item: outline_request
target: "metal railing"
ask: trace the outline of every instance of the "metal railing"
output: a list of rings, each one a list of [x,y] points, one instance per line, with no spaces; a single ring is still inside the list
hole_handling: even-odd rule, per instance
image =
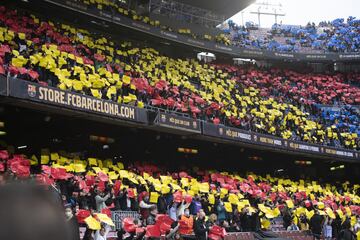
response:
[[[200,24],[210,26],[216,26],[225,21],[225,17],[216,14],[208,10],[181,3],[175,1],[167,0],[166,1],[162,0],[152,0],[150,8],[152,12],[158,13],[158,14],[176,18],[187,22]]]
[[[140,214],[138,212],[134,211],[113,211],[111,212],[112,216],[112,219],[115,225],[115,229],[118,230],[122,228],[122,223],[123,219],[127,218],[138,219],[140,218]]]

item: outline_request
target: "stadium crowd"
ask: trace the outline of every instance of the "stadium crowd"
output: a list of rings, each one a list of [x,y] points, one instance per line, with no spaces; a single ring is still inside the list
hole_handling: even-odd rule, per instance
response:
[[[350,124],[339,124],[345,122],[341,119],[333,118],[334,122],[326,121],[315,104],[358,104],[360,100],[360,91],[348,82],[359,82],[359,76],[355,74],[350,75],[338,74],[333,75],[303,74],[287,70],[241,68],[233,66],[204,64],[192,59],[176,59],[161,55],[156,49],[134,46],[129,42],[119,43],[83,29],[77,29],[66,24],[43,21],[33,15],[28,15],[1,7],[0,12],[0,74],[6,75],[55,87],[121,103],[134,105],[141,108],[151,106],[185,114],[218,124],[225,124],[247,130],[278,136],[283,138],[333,146],[340,146],[351,149],[360,149],[358,131],[355,112],[345,121]]]
[[[360,39],[359,32],[360,21],[351,16],[346,21],[342,18],[336,19],[328,23],[321,22],[318,26],[309,23],[304,27],[273,24],[271,32],[275,35],[281,35],[289,37],[288,41],[290,45],[294,45],[297,43],[302,47],[307,47],[318,50],[322,50],[326,52],[359,52],[359,43]]]
[[[241,47],[248,47],[281,52],[299,52],[303,51],[320,50],[315,52],[359,52],[359,46],[360,37],[359,32],[359,21],[353,17],[350,16],[346,21],[343,19],[336,19],[328,23],[322,22],[317,26],[313,23],[309,23],[305,26],[278,24],[274,24],[266,36],[258,36],[246,26],[239,26],[230,19],[223,29],[232,44]]]
[[[172,27],[165,25],[158,20],[151,20],[148,15],[144,15],[137,13],[134,9],[130,9],[128,5],[120,1],[98,0],[78,0],[74,1],[85,5],[89,10],[95,10],[93,9],[110,12],[115,15],[118,14],[122,16],[127,17],[135,21],[141,22],[152,26],[157,27],[170,32],[176,32],[180,34],[189,36],[195,39],[200,39],[208,41],[214,40],[226,44],[230,44],[229,40],[224,34],[220,34],[213,36],[209,34],[201,35],[193,32],[188,28],[173,29]],[[164,9],[162,7],[160,11],[162,15],[168,15],[163,11]],[[187,21],[182,17],[180,17],[179,21]],[[182,16],[182,14],[179,15]]]
[[[270,175],[262,176],[251,173],[241,176],[234,172],[221,172],[205,170],[195,167],[186,171],[172,172],[152,164],[130,163],[126,166],[118,160],[103,160],[92,157],[80,156],[74,153],[53,152],[48,149],[42,149],[40,154],[28,155],[14,154],[6,150],[0,150],[0,173],[1,185],[15,178],[23,182],[30,178],[52,190],[64,207],[66,217],[71,220],[75,230],[79,225],[88,226],[83,239],[91,239],[93,235],[96,240],[105,239],[109,228],[101,225],[98,221],[112,225],[110,220],[111,212],[116,210],[138,212],[138,217],[123,219],[121,228],[118,232],[118,239],[141,239],[145,237],[158,237],[166,234],[168,239],[182,239],[189,235],[195,235],[197,239],[221,239],[229,232],[270,230],[273,222],[280,218],[283,223],[283,227],[289,231],[310,230],[315,237],[326,236],[330,239],[355,239],[360,237],[360,185],[347,182],[334,185],[322,182],[273,177]]]
[[[0,7],[0,74],[116,102],[136,106],[141,108],[151,106],[185,114],[218,124],[225,124],[248,130],[291,139],[358,150],[360,146],[359,114],[349,105],[360,103],[359,89],[351,84],[359,81],[359,75],[333,74],[304,74],[288,70],[241,67],[219,64],[204,64],[192,59],[175,59],[164,55],[152,48],[134,46],[133,43],[113,41],[97,33],[44,19],[15,10]],[[59,152],[43,149],[40,154],[26,156],[6,150],[0,150],[0,184],[5,184],[13,179],[24,181],[30,178],[52,190],[65,208],[65,217],[73,227],[75,239],[79,239],[78,226],[86,226],[85,239],[106,240],[109,229],[111,212],[118,210],[139,213],[139,218],[122,220],[122,228],[118,232],[118,239],[140,239],[165,235],[167,239],[181,239],[194,234],[197,239],[221,239],[229,232],[269,230],[275,219],[282,219],[284,228],[289,231],[308,230],[317,238],[360,239],[360,185],[347,182],[335,185],[314,181],[262,176],[251,173],[241,176],[234,172],[221,172],[196,168],[175,173],[151,164],[132,163],[125,165],[117,160],[99,159],[93,156],[80,156],[74,153]],[[322,108],[318,105],[335,105],[336,109]],[[106,2],[89,0],[93,3]]]
[[[296,52],[304,50],[320,50],[323,52],[358,52],[360,44],[359,25],[360,21],[350,16],[346,21],[343,19],[336,19],[330,22],[320,22],[318,26],[311,22],[305,26],[297,26],[278,24],[274,24],[270,30],[268,36],[258,36],[251,31],[258,28],[253,23],[248,22],[243,26],[239,26],[231,20],[227,22],[226,27],[222,28],[223,33],[213,36],[210,34],[200,35],[188,29],[174,29],[159,22],[151,20],[148,16],[138,14],[136,11],[129,9],[127,4],[125,4],[120,1],[98,0],[77,0],[74,2],[80,2],[90,9],[94,9],[106,11],[128,17],[135,21],[139,21],[172,32],[176,32],[180,34],[191,36],[192,38],[218,42],[227,45],[231,45],[243,47],[262,49],[266,50],[284,52]],[[278,41],[274,38],[279,36],[284,37],[283,41]]]

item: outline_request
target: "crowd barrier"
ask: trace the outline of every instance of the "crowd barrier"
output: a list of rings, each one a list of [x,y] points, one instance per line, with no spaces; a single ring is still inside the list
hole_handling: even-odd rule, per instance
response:
[[[117,230],[121,229],[122,225],[121,224],[123,219],[126,218],[138,219],[140,218],[140,214],[138,212],[134,211],[113,211],[111,212],[112,216],[112,219],[115,225],[115,229]]]

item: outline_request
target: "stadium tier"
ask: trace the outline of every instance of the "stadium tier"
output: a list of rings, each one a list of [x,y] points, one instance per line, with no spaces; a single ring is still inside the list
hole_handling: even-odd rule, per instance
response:
[[[234,172],[221,172],[196,168],[178,172],[171,172],[163,166],[146,163],[131,163],[127,165],[118,160],[103,160],[92,156],[82,160],[77,153],[57,152],[42,148],[41,153],[33,153],[27,157],[22,154],[13,154],[5,150],[0,151],[0,168],[5,177],[2,182],[12,175],[22,179],[30,178],[37,182],[46,186],[51,186],[61,193],[63,205],[75,208],[79,224],[87,224],[93,230],[99,229],[96,224],[96,219],[89,218],[91,209],[111,216],[109,211],[131,211],[134,215],[130,218],[122,218],[122,234],[144,234],[148,237],[159,237],[172,231],[174,221],[178,223],[178,232],[182,235],[195,235],[200,240],[202,227],[197,226],[199,219],[210,231],[209,239],[222,239],[228,233],[241,231],[246,232],[277,228],[298,231],[314,230],[319,221],[325,220],[325,225],[330,225],[335,236],[339,234],[341,223],[353,226],[359,223],[360,210],[359,185],[346,182],[336,186],[323,182],[287,179],[274,177],[269,174],[262,176],[251,173],[239,175]],[[206,214],[206,222],[201,216],[195,221],[192,216]],[[134,218],[141,222],[137,227]]]
[[[270,29],[262,29],[250,22],[241,27],[228,20],[210,34],[203,33],[222,18],[213,8],[205,10],[198,6],[171,1],[156,1],[156,6],[145,0],[27,0],[7,1],[0,3],[0,239],[23,240],[128,240],[179,239],[216,240],[289,239],[360,240],[360,104],[359,21],[352,17],[300,27],[277,24]],[[173,29],[172,25],[178,18],[189,24],[189,28]],[[204,27],[201,34],[191,30],[192,23]],[[246,0],[236,6],[247,6],[251,1]],[[197,10],[205,15],[191,17]],[[163,15],[157,20],[151,18],[156,14]],[[205,49],[215,52],[200,52]]]
[[[303,74],[290,71],[251,69],[229,66],[204,64],[192,59],[176,59],[162,55],[157,49],[135,46],[130,42],[117,43],[106,38],[92,34],[87,30],[75,28],[65,24],[41,20],[33,15],[27,16],[1,7],[1,60],[0,73],[69,91],[85,94],[101,99],[107,99],[141,108],[152,106],[187,114],[193,117],[218,124],[220,123],[252,131],[281,137],[285,139],[300,140],[306,142],[355,149],[359,148],[358,112],[352,111],[347,119],[338,118],[328,121],[322,117],[321,111],[316,109],[315,104],[358,104],[360,100],[360,90],[346,82],[351,81],[358,82],[359,76],[354,74],[350,76],[342,74],[331,75]]]
[[[80,3],[89,8],[109,12],[131,18],[135,21],[139,21],[168,31],[190,36],[195,39],[199,39],[209,41],[215,41],[222,44],[248,48],[253,49],[260,49],[281,52],[311,52],[315,53],[336,52],[355,53],[359,51],[359,41],[360,37],[358,31],[360,23],[355,17],[348,17],[348,19],[336,19],[330,22],[322,22],[317,26],[314,24],[309,24],[305,26],[294,26],[290,25],[274,24],[271,29],[259,29],[252,23],[248,22],[243,26],[239,26],[230,20],[222,27],[223,33],[215,35],[209,34],[201,35],[186,28],[178,29],[174,29],[156,20],[152,20],[147,16],[139,15],[133,10],[128,10],[128,6],[121,2],[105,0],[80,0],[73,3]]]
[[[341,19],[336,19],[330,22],[320,22],[318,26],[309,23],[305,26],[296,26],[290,25],[274,24],[271,29],[260,29],[252,30],[246,27],[238,26],[230,20],[224,30],[224,32],[228,34],[231,44],[242,47],[249,47],[281,52],[312,52],[316,53],[333,52],[359,52],[359,37],[358,29],[360,25],[360,21],[350,16],[347,20]]]

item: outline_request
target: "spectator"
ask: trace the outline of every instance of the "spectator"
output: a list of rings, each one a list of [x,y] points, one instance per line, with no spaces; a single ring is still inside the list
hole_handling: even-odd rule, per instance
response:
[[[183,201],[178,205],[177,210],[176,214],[178,218],[179,217],[183,216],[186,209],[188,210],[190,209],[188,209],[191,203],[187,203],[184,201]]]
[[[83,237],[82,240],[94,240],[93,235],[94,235],[94,231],[90,229],[87,227],[86,229]]]
[[[359,233],[360,231],[360,216],[357,216],[357,221],[355,225],[354,226],[354,231],[355,233]]]
[[[292,220],[290,225],[287,227],[287,231],[299,231],[299,227],[295,224],[294,220]]]
[[[208,197],[209,196],[205,195],[201,197],[201,206],[207,216],[210,215],[210,205],[208,201]]]
[[[164,195],[161,195],[158,199],[157,205],[158,211],[161,214],[165,214],[167,209],[167,205],[166,198]]]
[[[69,206],[65,208],[65,212],[66,222],[67,222],[71,237],[72,237],[72,240],[78,240],[80,239],[79,226],[78,222],[76,218],[73,214],[73,212],[70,206]]]
[[[255,231],[255,232],[261,229],[261,224],[260,220],[259,213],[258,209],[254,209],[254,211],[251,215],[251,231]]]
[[[244,207],[240,215],[240,219],[242,231],[246,232],[250,232],[251,230],[251,214],[248,207]]]
[[[96,205],[96,209],[99,213],[100,212],[107,207],[106,205],[106,201],[111,197],[110,193],[107,193],[98,191],[96,197],[95,196]]]
[[[143,220],[144,218],[144,220],[148,218],[149,214],[149,209],[153,207],[157,207],[153,204],[149,204],[149,196],[147,192],[140,201],[139,205],[140,209],[140,213],[142,217]]]
[[[220,199],[216,207],[217,213],[217,220],[220,222],[224,221],[226,218],[226,212],[223,201],[221,200]]]
[[[156,221],[156,215],[158,214],[157,207],[155,206],[151,206],[150,210],[149,215],[146,220],[146,225],[154,225]]]
[[[323,228],[323,235],[325,240],[331,240],[333,238],[332,233],[332,220],[327,217],[325,217],[325,220]]]
[[[186,227],[180,229],[180,234],[187,235],[189,235],[193,233],[194,222],[193,217],[194,216],[190,215],[190,212],[188,208],[186,208],[183,215],[181,215],[180,220],[184,222]]]
[[[337,239],[338,239],[339,233],[341,230],[341,226],[342,220],[338,214],[336,212],[336,217],[332,222],[332,231],[333,229],[332,236]]]
[[[236,227],[237,226],[232,223],[230,225],[229,222],[225,220],[226,221],[223,221],[221,225],[226,231],[227,232],[236,232],[238,231]]]
[[[208,229],[206,226],[205,221],[205,215],[204,211],[200,210],[198,213],[198,215],[195,221],[194,228],[194,232],[197,240],[205,240],[207,239]]]
[[[200,210],[201,209],[203,209],[203,207],[199,198],[199,196],[195,196],[192,201],[190,207],[190,212],[192,215],[196,215]]]
[[[87,209],[87,210],[91,208],[90,197],[91,196],[90,193],[82,192],[82,190],[79,194],[78,202],[80,210],[81,209]]]
[[[340,231],[339,236],[339,240],[356,240],[357,237],[353,231],[351,231],[351,225],[349,219],[347,219],[343,224],[343,230]]]
[[[300,216],[299,221],[299,228],[301,231],[305,231],[309,230],[309,226],[308,221],[305,214],[303,212]]]
[[[169,240],[180,240],[182,239],[178,231],[179,230],[179,226],[180,226],[178,222],[176,221],[174,221],[171,226],[171,228],[169,232],[166,236],[166,239]]]
[[[310,229],[315,239],[319,239],[321,238],[322,228],[324,220],[322,216],[320,215],[318,210],[316,210],[315,213],[310,220],[310,225],[309,223]]]
[[[211,214],[210,215],[207,221],[206,222],[206,228],[209,229],[213,226],[216,225],[217,219],[217,215],[213,213]]]
[[[104,226],[102,226],[101,229],[96,231],[95,234],[94,240],[107,240],[107,236],[110,230],[110,227],[106,225]]]
[[[132,209],[132,199],[128,197],[127,190],[127,189],[123,188],[125,189],[121,190],[115,198],[115,203],[116,209],[122,210],[125,211],[131,211]]]
[[[171,216],[169,217],[175,221],[177,221],[177,211],[178,203],[174,202],[173,202],[169,205],[168,210],[168,215]]]
[[[286,207],[285,206],[282,212],[283,213],[282,217],[283,215],[283,225],[286,230],[291,224],[292,218],[292,216],[289,209]]]

